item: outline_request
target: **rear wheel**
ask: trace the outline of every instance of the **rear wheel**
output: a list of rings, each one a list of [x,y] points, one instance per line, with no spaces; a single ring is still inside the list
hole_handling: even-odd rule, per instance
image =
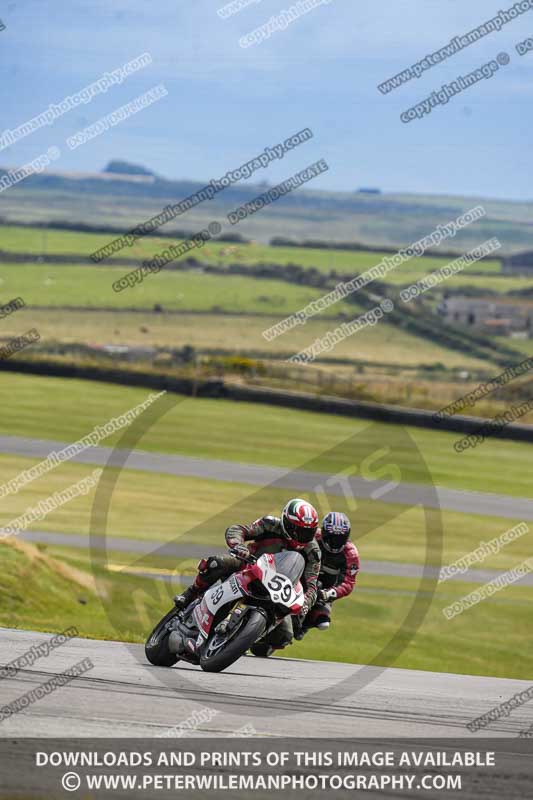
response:
[[[204,671],[215,672],[220,672],[232,664],[250,648],[264,633],[267,623],[265,617],[258,610],[252,609],[246,616],[241,626],[234,635],[218,648],[214,649],[216,634],[207,644],[206,649],[200,660],[200,666]]]
[[[174,608],[166,614],[153,630],[147,640],[145,646],[145,653],[146,657],[150,663],[156,666],[171,667],[179,660],[177,656],[169,650],[168,644],[169,636],[171,631],[166,627],[168,623],[177,616],[178,610]]]

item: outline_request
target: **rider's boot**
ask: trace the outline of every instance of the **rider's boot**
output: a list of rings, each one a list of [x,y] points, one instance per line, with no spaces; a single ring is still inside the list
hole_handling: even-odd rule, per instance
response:
[[[210,586],[213,581],[207,579],[205,573],[207,569],[208,563],[207,559],[202,559],[199,564],[199,571],[192,585],[187,588],[182,594],[174,596],[173,600],[175,605],[178,610],[182,610],[188,607],[188,605],[199,597]]]
[[[173,600],[176,608],[179,610],[183,610],[189,606],[200,594],[199,589],[194,583],[186,589],[182,594],[174,596]]]

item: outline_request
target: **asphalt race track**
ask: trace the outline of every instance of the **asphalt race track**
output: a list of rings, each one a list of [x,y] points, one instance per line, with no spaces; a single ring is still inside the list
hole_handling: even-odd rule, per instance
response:
[[[88,657],[95,666],[88,672],[0,722],[2,737],[26,736],[47,737],[155,737],[172,735],[171,729],[202,709],[211,709],[211,721],[201,724],[192,736],[230,736],[249,724],[254,727],[251,736],[296,736],[377,738],[413,737],[515,737],[531,724],[531,711],[527,703],[489,725],[478,734],[471,734],[465,724],[530,686],[527,681],[367,667],[330,662],[317,662],[286,658],[262,659],[245,657],[221,674],[208,674],[195,667],[179,664],[170,669],[153,667],[144,660],[144,646],[74,638],[11,677],[0,679],[0,707],[11,702]],[[1,662],[3,667],[36,645],[50,639],[48,634],[0,628]]]
[[[144,451],[133,451],[127,455],[126,468],[179,476],[184,476],[262,486],[270,486],[305,491],[311,490],[318,484],[323,484],[330,476],[324,474],[220,460],[196,458],[187,456],[158,454]],[[392,490],[383,495],[384,482],[353,477],[348,480],[355,497],[372,499],[378,491],[380,502],[410,506],[420,504],[430,508],[529,521],[533,519],[533,499],[454,489],[418,484],[400,483]],[[32,458],[46,459],[50,453],[66,448],[70,443],[13,436],[0,436],[0,453]],[[70,461],[105,466],[113,451],[117,457],[121,451],[106,447],[89,447],[84,451],[72,457]],[[328,494],[343,494],[343,488],[328,485]]]

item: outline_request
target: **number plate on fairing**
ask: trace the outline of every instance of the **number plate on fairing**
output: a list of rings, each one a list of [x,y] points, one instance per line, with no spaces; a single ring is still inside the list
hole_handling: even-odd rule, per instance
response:
[[[215,614],[219,608],[229,602],[234,602],[239,595],[243,595],[234,576],[231,576],[229,579],[220,584],[214,586],[205,592],[204,599],[211,614]]]
[[[292,583],[289,578],[279,573],[275,573],[274,575],[266,580],[265,585],[269,592],[273,602],[281,604],[285,606],[290,607],[296,599],[296,595]]]

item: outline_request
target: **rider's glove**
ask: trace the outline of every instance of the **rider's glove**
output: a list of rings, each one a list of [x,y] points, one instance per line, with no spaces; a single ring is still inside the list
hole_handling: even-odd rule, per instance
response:
[[[250,552],[247,546],[243,544],[236,544],[230,548],[230,552],[235,555],[239,557],[244,559],[248,559],[250,555]]]
[[[333,588],[325,590],[320,590],[318,594],[318,598],[319,602],[326,603],[336,599],[337,595],[336,590]]]

